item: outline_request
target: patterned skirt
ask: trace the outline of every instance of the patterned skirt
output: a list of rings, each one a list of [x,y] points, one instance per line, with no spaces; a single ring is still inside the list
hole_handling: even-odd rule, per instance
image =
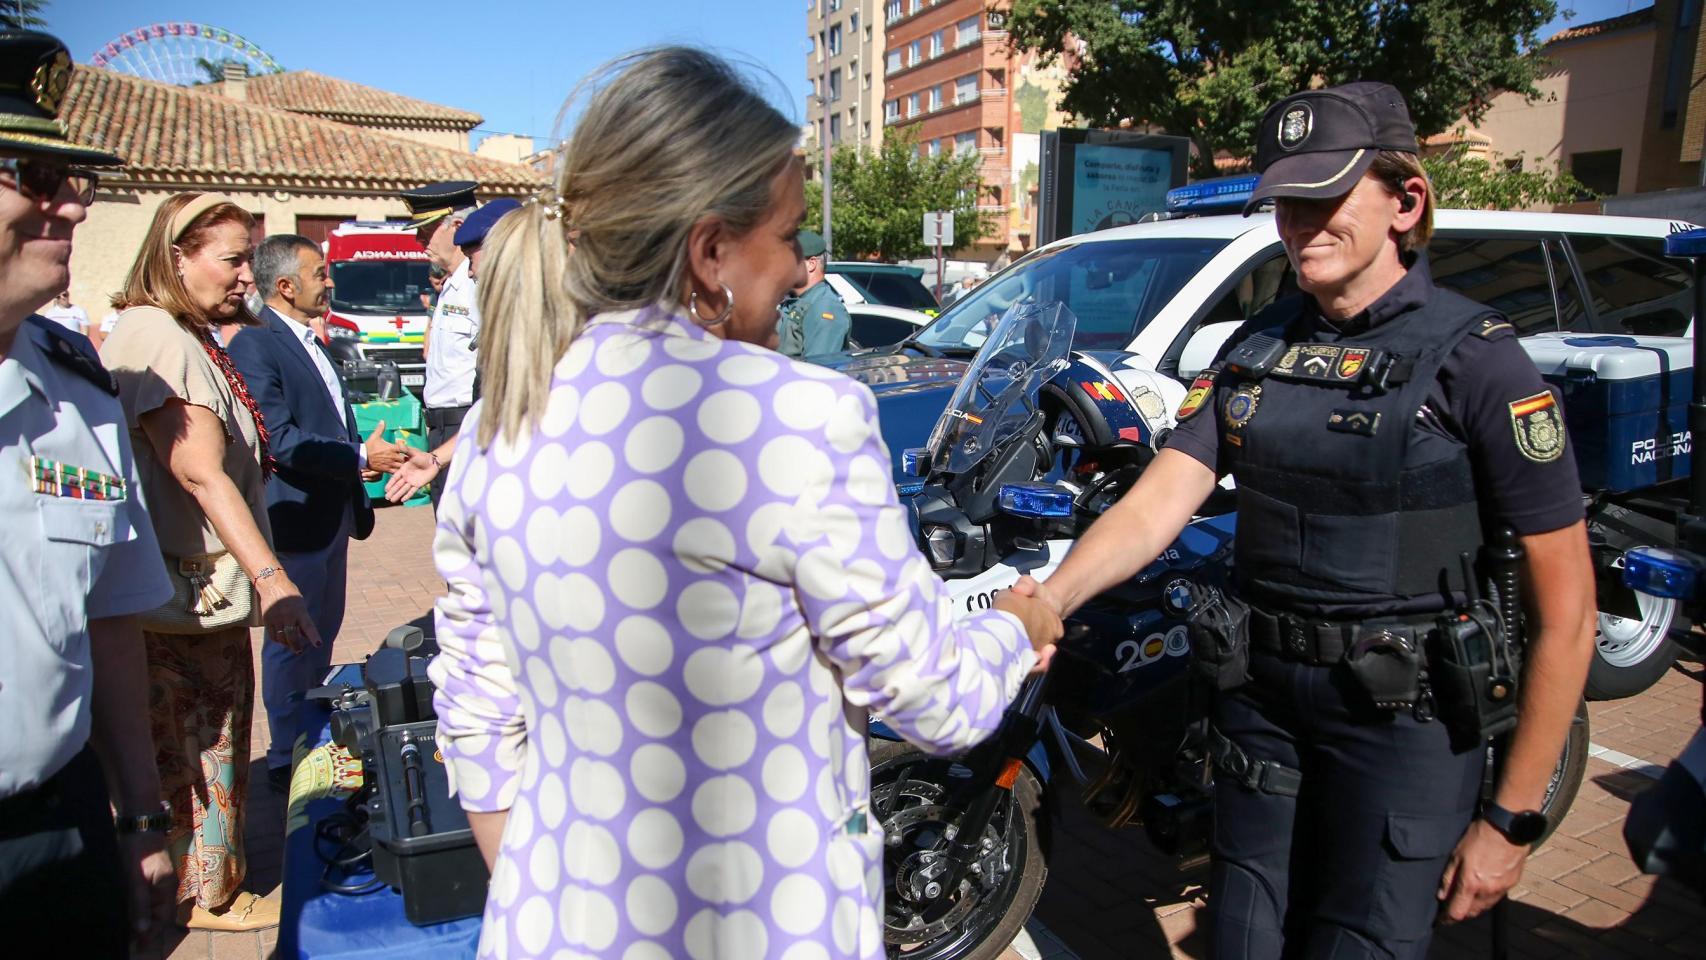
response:
[[[245,875],[243,805],[249,776],[251,727],[255,690],[250,631],[245,626],[210,634],[170,635],[144,631],[149,673],[150,716],[162,789],[173,810],[173,823],[165,838],[178,872],[177,902],[193,901],[207,911],[223,908],[237,895]]]

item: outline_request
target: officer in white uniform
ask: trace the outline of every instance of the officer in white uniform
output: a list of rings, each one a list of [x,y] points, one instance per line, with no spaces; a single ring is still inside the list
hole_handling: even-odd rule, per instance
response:
[[[428,329],[425,380],[423,402],[428,430],[428,450],[434,450],[455,434],[475,398],[476,348],[480,324],[474,280],[470,275],[468,257],[454,241],[455,232],[476,208],[474,181],[452,181],[422,186],[400,194],[411,210],[411,221],[433,264],[447,271]],[[431,483],[432,502],[436,505],[442,492],[443,473]]]
[[[168,921],[176,886],[162,840],[171,818],[162,801],[147,710],[145,654],[136,615],[167,602],[172,592],[145,506],[117,389],[86,338],[31,313],[31,308],[65,287],[72,232],[94,197],[94,178],[75,167],[120,164],[119,158],[70,143],[55,117],[72,69],[66,48],[51,36],[28,31],[0,31],[0,237],[30,237],[19,254],[0,244],[0,531],[0,712],[0,951],[9,956],[126,957],[130,935],[150,933]]]

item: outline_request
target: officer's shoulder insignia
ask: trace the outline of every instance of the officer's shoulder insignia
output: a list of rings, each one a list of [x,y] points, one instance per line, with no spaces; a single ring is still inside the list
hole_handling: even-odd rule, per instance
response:
[[[1525,458],[1538,463],[1554,462],[1562,456],[1566,442],[1564,426],[1555,398],[1549,391],[1544,391],[1508,404],[1516,447]]]
[[[90,341],[85,337],[66,330],[55,323],[37,315],[32,315],[26,320],[44,336],[43,350],[51,360],[116,398],[120,392],[117,381],[101,362]]]
[[[1212,394],[1219,371],[1215,366],[1199,373],[1192,383],[1184,400],[1176,411],[1175,418],[1178,422],[1183,422],[1193,416],[1201,409]]]
[[[1514,327],[1502,317],[1490,316],[1481,320],[1474,329],[1475,334],[1485,339],[1490,339],[1501,332],[1510,331],[1514,333]]]

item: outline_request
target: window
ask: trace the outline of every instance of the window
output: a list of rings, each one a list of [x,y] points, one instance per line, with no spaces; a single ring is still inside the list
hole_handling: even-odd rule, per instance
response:
[[[832,13],[840,10],[842,5],[842,0],[828,0],[828,11]]]
[[[976,73],[958,78],[955,82],[954,102],[959,105],[975,99],[978,95],[977,78]]]
[[[917,326],[902,319],[870,315],[849,310],[851,323],[850,338],[861,348],[888,346],[899,342],[919,330]]]
[[[841,97],[842,74],[840,68],[833,68],[829,74],[829,98],[831,102],[838,101]]]
[[[886,123],[892,123],[900,119],[899,104],[899,100],[889,100],[884,102],[884,118]]]
[[[872,89],[872,73],[867,71],[863,76],[863,89],[868,90]]]
[[[850,15],[849,24],[849,33],[857,37],[859,30],[859,14],[855,12]]]
[[[920,115],[920,97],[918,93],[913,93],[906,96],[907,108],[907,114],[910,118]]]
[[[963,156],[977,152],[976,134],[971,132],[954,135],[954,150],[956,156]]]
[[[1268,258],[1237,279],[1227,291],[1198,322],[1193,332],[1218,324],[1242,323],[1280,298],[1297,292],[1296,276],[1287,257],[1282,252]],[[1191,357],[1189,372],[1196,373],[1199,362],[1204,363],[1213,358]],[[1168,372],[1178,372],[1178,360],[1168,365]],[[1176,345],[1181,351],[1189,339],[1182,337]]]
[[[823,31],[819,31],[817,38],[818,56],[820,63],[824,58],[824,49],[826,42],[826,36]]]
[[[1681,263],[1664,258],[1661,239],[1572,235],[1569,239],[1596,315],[1594,332],[1617,334],[1685,336],[1692,312],[1688,273]]]
[[[902,69],[902,52],[898,49],[893,49],[886,52],[885,59],[885,72],[891,74],[897,72]]]
[[[838,23],[831,26],[828,33],[828,45],[830,56],[840,55],[842,47],[842,26]]]
[[[933,111],[941,109],[943,104],[942,91],[941,86],[931,87],[929,93],[929,109]]]
[[[926,149],[926,155],[930,157],[936,157],[940,155],[941,149],[941,140],[931,140],[925,145]]]
[[[907,60],[908,66],[914,66],[921,62],[921,41],[912,41],[907,48]]]
[[[863,121],[861,128],[861,138],[868,141],[871,137],[871,130],[870,121]]]
[[[915,14],[921,11],[924,5],[923,0],[910,0],[910,13]]]
[[[1558,322],[1547,258],[1540,240],[1527,238],[1476,238],[1447,236],[1434,238],[1429,247],[1429,264],[1436,283],[1499,311],[1524,335],[1558,330]]]
[[[838,113],[831,115],[829,119],[830,137],[831,144],[839,143],[841,139],[841,115]]]
[[[944,51],[945,31],[939,30],[930,35],[930,56],[934,58],[942,55]]]
[[[903,14],[902,9],[902,0],[889,0],[885,9],[885,23],[892,23],[902,18]]]
[[[1521,155],[1511,158],[1507,158],[1503,160],[1503,166],[1506,171],[1512,173],[1522,173],[1524,165],[1524,159]]]
[[[962,47],[977,41],[979,37],[979,19],[975,16],[962,21],[957,24],[957,32],[956,47]]]
[[[1617,193],[1621,170],[1621,149],[1615,149],[1571,154],[1570,171],[1585,187],[1603,196],[1610,196]]]

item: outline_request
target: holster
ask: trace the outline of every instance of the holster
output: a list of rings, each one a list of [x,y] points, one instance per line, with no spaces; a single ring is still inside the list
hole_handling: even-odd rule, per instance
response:
[[[1188,620],[1188,633],[1192,659],[1192,668],[1196,675],[1215,690],[1228,692],[1249,682],[1250,637],[1249,630],[1250,607],[1215,587],[1197,586],[1193,605]]]

